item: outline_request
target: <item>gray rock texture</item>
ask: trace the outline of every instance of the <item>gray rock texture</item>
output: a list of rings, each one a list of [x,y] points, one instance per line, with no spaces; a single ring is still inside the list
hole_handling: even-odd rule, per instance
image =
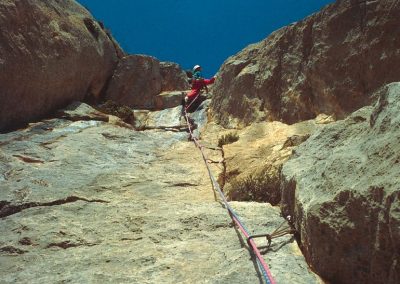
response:
[[[284,214],[290,214],[293,218],[299,233],[302,249],[307,260],[315,271],[328,281],[334,283],[399,283],[400,279],[400,108],[400,83],[393,83],[378,91],[379,100],[374,107],[366,107],[357,111],[344,120],[331,124],[318,131],[296,149],[296,154],[283,166],[282,209]]]
[[[0,267],[1,283],[239,283],[262,283],[245,241],[236,232],[225,209],[215,199],[207,172],[200,154],[191,141],[187,142],[187,133],[156,130],[137,132],[101,121],[74,121],[59,119],[53,119],[32,124],[26,129],[0,135]],[[318,277],[309,270],[293,237],[289,236],[274,239],[270,248],[261,250],[277,283],[320,283]],[[280,216],[280,209],[267,204],[232,202],[233,206],[252,233],[271,232],[285,220]],[[84,106],[79,106],[76,116],[69,110],[64,111],[74,120],[84,113],[94,112]],[[220,159],[219,152],[206,150],[209,158]],[[258,245],[265,246],[265,240],[257,239]],[[212,171],[218,173],[218,166],[212,165]]]
[[[189,87],[185,73],[180,68],[178,64],[161,62],[157,59],[153,57],[144,55],[130,55],[123,58],[119,63],[110,81],[105,95],[106,99],[110,99],[121,104],[136,108],[151,109],[157,107],[156,98],[162,91],[181,90],[185,90]]]
[[[114,42],[87,10],[72,0],[59,1],[53,0],[44,1],[36,0],[2,0],[0,6],[0,130],[17,126],[23,123],[31,121],[48,114],[58,108],[62,107],[75,100],[81,100],[87,97],[98,97],[108,79],[112,74],[118,60],[117,54]]]
[[[400,80],[400,73],[397,71],[400,65],[400,21],[400,2],[395,0],[366,1],[352,0],[338,0],[321,11],[303,20],[276,31],[263,41],[249,46],[242,51],[226,60],[219,72],[213,89],[214,97],[212,104],[213,116],[224,126],[245,125],[255,121],[270,120],[278,120],[288,123],[314,118],[320,113],[333,114],[340,118],[370,103],[372,99],[370,95],[384,84]]]

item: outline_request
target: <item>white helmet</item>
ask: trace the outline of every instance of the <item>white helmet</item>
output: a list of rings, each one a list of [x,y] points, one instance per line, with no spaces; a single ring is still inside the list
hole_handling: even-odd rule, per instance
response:
[[[199,65],[195,65],[193,68],[193,72],[202,67]]]

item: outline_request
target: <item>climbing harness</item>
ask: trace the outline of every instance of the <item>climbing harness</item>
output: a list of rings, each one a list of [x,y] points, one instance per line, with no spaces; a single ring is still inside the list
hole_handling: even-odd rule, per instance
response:
[[[200,144],[198,140],[193,134],[192,128],[189,119],[187,111],[187,106],[184,110],[184,114],[189,131],[189,134],[191,139],[200,151],[203,159],[205,163],[211,182],[213,186],[214,190],[218,192],[220,197],[220,203],[227,209],[230,216],[232,220],[240,230],[245,237],[247,241],[249,248],[251,248],[252,252],[256,256],[257,263],[267,284],[276,284],[274,279],[267,264],[261,254],[254,240],[254,239],[260,235],[251,235],[248,230],[240,219],[237,213],[233,209],[228,202],[218,183],[216,179],[212,173],[210,167],[208,163],[209,160],[206,156],[204,152],[205,147]],[[275,237],[281,236],[285,231],[282,229],[280,229],[282,225],[269,236],[269,240]],[[266,236],[267,234],[261,235]],[[197,99],[196,97],[193,101]]]
[[[207,95],[209,91],[207,85],[207,84],[204,83],[204,81],[202,82],[203,84],[199,90],[198,93],[194,99],[192,100],[191,101],[187,106],[186,104],[186,100],[185,103],[184,102],[183,107],[185,110],[186,111],[190,110],[190,108],[195,101],[197,101],[197,100],[200,96],[202,94],[202,90],[204,89]],[[200,105],[194,110],[195,112]]]
[[[199,91],[199,92],[196,96],[187,106],[185,104],[184,109],[185,113],[189,110],[193,103],[200,97],[201,93],[201,91]]]

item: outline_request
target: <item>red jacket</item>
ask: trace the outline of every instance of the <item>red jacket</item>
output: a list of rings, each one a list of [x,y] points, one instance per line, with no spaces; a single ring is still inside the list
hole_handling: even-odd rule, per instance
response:
[[[215,80],[214,76],[213,78],[209,79],[205,79],[193,80],[191,90],[187,95],[188,98],[190,99],[194,98],[200,93],[201,89],[207,85],[213,84]]]

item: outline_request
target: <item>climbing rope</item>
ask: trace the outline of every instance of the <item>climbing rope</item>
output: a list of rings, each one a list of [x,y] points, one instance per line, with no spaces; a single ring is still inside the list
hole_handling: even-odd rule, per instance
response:
[[[230,216],[232,220],[240,230],[247,240],[248,244],[256,258],[258,265],[267,284],[274,284],[276,283],[273,277],[267,264],[261,254],[256,244],[253,239],[258,236],[252,236],[248,230],[240,219],[238,215],[233,209],[228,202],[218,183],[216,179],[212,173],[210,167],[208,163],[209,159],[205,156],[204,149],[205,147],[200,144],[197,138],[193,135],[192,126],[189,120],[187,110],[189,109],[190,105],[188,107],[184,107],[184,114],[188,128],[190,137],[196,146],[200,151],[203,159],[207,168],[212,185],[214,190],[218,192],[221,200],[221,204],[227,209]],[[273,232],[278,235],[282,232]],[[193,103],[197,98],[196,98],[190,103]]]

